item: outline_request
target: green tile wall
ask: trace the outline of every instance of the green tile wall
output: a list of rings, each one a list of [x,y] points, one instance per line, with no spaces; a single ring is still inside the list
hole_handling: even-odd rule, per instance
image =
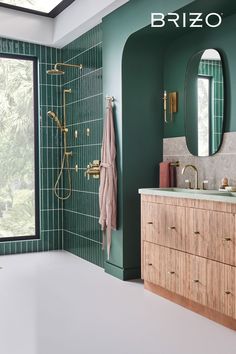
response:
[[[99,180],[85,178],[84,174],[87,164],[94,159],[100,159],[102,137],[103,119],[102,66],[102,35],[101,26],[99,25],[60,50],[43,46],[6,39],[0,39],[0,52],[36,56],[39,64],[39,98],[40,134],[39,138],[40,154],[40,204],[41,231],[40,240],[0,242],[0,255],[19,253],[64,249],[98,265],[103,266],[102,236],[98,222],[99,212],[98,196]],[[66,107],[67,123],[69,130],[67,137],[68,148],[73,154],[70,160],[70,166],[72,181],[72,196],[67,200],[62,202],[57,199],[53,191],[53,187],[60,171],[60,167],[63,151],[63,143],[61,134],[52,120],[48,118],[47,111],[51,110],[57,113],[58,117],[63,117],[62,94],[64,88],[72,88],[72,93],[66,95],[67,103]],[[78,63],[83,64],[83,69],[66,69],[64,77],[47,75],[45,71],[57,62],[62,62],[73,64]],[[60,185],[62,194],[66,193],[68,189],[67,180],[63,174]],[[78,173],[74,172],[76,163],[79,167]],[[75,138],[74,130],[78,130],[78,139]],[[90,131],[90,137],[85,133],[88,127]]]
[[[72,196],[63,203],[63,235],[64,249],[100,266],[103,266],[102,236],[98,222],[99,212],[98,196],[99,180],[85,178],[84,174],[87,164],[93,160],[100,159],[101,144],[102,140],[103,116],[102,70],[102,36],[101,25],[97,26],[62,49],[62,58],[63,62],[71,64],[83,64],[83,70],[73,69],[67,69],[63,78],[63,88],[72,89],[72,93],[67,95],[67,103],[66,108],[68,129],[68,147],[73,153],[71,160],[72,188]],[[86,128],[90,128],[90,136],[86,136]],[[76,164],[80,167],[77,174],[74,169]],[[78,130],[78,139],[75,138],[75,130]]]
[[[40,217],[41,231],[39,240],[0,242],[0,255],[53,250],[57,250],[62,248],[62,205],[54,195],[53,188],[58,171],[59,162],[61,157],[61,137],[57,129],[53,123],[47,116],[47,111],[50,110],[56,111],[60,116],[62,110],[61,103],[61,78],[46,75],[46,71],[54,63],[61,60],[61,51],[57,49],[47,47],[29,43],[0,38],[0,53],[28,55],[37,57],[38,61],[39,95],[39,122],[40,126],[39,133],[40,161]]]
[[[211,147],[211,153],[215,153],[218,149],[220,145],[221,141],[223,125],[223,117],[224,109],[223,105],[224,99],[224,85],[223,78],[222,65],[221,61],[211,60],[204,60],[206,59],[200,61],[199,68],[199,74],[206,75],[212,77],[213,81],[213,104],[212,102],[213,115],[211,123],[212,129],[212,133],[211,138],[212,136]]]

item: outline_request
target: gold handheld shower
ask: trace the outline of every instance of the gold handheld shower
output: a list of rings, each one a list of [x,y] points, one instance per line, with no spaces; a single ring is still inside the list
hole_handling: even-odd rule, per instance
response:
[[[57,63],[55,64],[53,69],[47,70],[47,74],[54,75],[63,75],[65,72],[62,70],[58,69],[58,66],[73,67],[77,68],[82,69],[82,64],[71,64],[61,63]]]
[[[66,128],[63,128],[61,123],[60,123],[59,119],[56,114],[56,113],[52,111],[48,111],[47,113],[50,118],[55,121],[59,129],[63,132],[65,129]]]

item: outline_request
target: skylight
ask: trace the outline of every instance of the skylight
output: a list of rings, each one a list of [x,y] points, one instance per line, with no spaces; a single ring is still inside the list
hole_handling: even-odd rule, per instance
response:
[[[55,15],[50,17],[53,17],[55,16],[62,11],[74,1],[75,0],[49,0],[45,1],[39,0],[0,0],[0,6],[2,6],[18,10],[34,13],[42,13],[49,16],[52,15],[50,14]],[[55,9],[59,4],[59,10],[55,12],[57,13],[55,14],[53,13]]]

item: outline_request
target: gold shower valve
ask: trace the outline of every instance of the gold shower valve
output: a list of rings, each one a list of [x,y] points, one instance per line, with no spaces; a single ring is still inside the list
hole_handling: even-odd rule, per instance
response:
[[[85,172],[85,177],[87,176],[88,180],[90,176],[91,176],[96,179],[98,179],[100,176],[100,161],[98,160],[93,160],[93,162],[90,162],[87,166],[87,168]]]

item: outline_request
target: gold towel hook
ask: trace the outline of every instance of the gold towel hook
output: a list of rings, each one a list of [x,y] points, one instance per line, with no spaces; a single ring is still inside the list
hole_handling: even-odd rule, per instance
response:
[[[106,96],[106,100],[110,100],[110,101],[114,102],[114,100],[115,100],[113,96]]]

